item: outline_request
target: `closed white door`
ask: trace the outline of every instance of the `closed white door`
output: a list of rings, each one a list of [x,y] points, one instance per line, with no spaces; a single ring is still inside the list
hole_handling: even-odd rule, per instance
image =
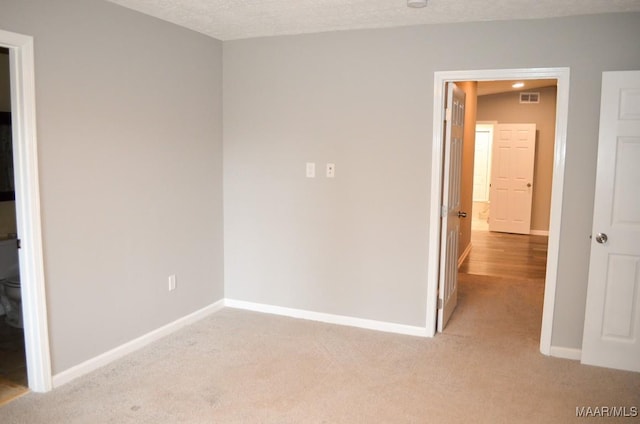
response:
[[[490,197],[491,207],[489,221],[489,231],[525,234],[530,234],[533,181],[535,157],[536,124],[498,124],[495,128],[492,152],[492,163]]]
[[[457,273],[458,247],[460,223],[460,204],[461,200],[460,191],[462,164],[462,147],[464,131],[465,97],[465,92],[453,83],[449,83],[447,91],[445,148],[442,211],[442,223],[440,255],[439,288],[438,331],[442,332],[457,305]]]
[[[582,351],[582,363],[640,372],[640,71],[603,72],[597,172],[590,265]]]

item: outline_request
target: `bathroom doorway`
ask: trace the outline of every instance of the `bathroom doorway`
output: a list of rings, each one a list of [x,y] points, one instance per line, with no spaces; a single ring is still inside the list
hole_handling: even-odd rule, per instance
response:
[[[471,225],[471,231],[489,231],[490,196],[491,167],[494,125],[498,122],[477,122],[475,130],[475,139],[472,198]]]
[[[18,240],[13,240],[17,248],[20,279],[19,288],[13,287],[11,296],[19,295],[22,312],[23,327],[24,355],[26,359],[26,371],[29,390],[36,392],[46,392],[52,390],[52,376],[46,301],[40,202],[35,101],[35,74],[34,41],[32,36],[0,30],[0,46],[5,54],[8,50],[10,85],[11,125],[15,195],[15,215]]]
[[[9,54],[8,48],[0,48],[0,405],[7,402],[28,391],[25,344],[21,304],[16,211],[11,111],[11,92]]]

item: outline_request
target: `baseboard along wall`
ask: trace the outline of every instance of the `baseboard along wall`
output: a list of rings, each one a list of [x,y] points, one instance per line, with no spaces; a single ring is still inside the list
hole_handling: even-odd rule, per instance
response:
[[[549,231],[545,230],[532,230],[534,229],[530,230],[530,234],[532,235],[545,236],[549,236]]]
[[[57,388],[77,378],[96,370],[145,346],[221,310],[226,307],[295,318],[386,332],[421,337],[428,337],[428,333],[424,327],[413,326],[318,312],[231,299],[223,299],[124,344],[59,373],[53,376],[53,387]],[[581,360],[581,349],[551,346],[548,356],[574,360]]]
[[[566,359],[575,360],[581,360],[581,349],[562,347],[555,346],[551,346],[549,352],[549,356]]]
[[[216,302],[157,329],[106,352],[57,374],[53,376],[53,388],[58,387],[108,364],[148,345],[186,326],[196,322],[207,316],[217,312],[224,307],[224,299]]]
[[[367,329],[413,336],[424,337],[428,336],[426,329],[422,327],[358,318],[347,316],[337,315],[297,309],[230,299],[225,299],[225,306],[232,308],[241,309],[308,320]]]
[[[472,248],[472,243],[469,243],[458,260],[458,268],[460,268],[463,263],[470,253]]]

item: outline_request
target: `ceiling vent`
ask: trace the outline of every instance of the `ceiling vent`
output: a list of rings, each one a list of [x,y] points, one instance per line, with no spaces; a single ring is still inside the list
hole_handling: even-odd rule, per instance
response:
[[[538,92],[522,92],[520,93],[519,94],[519,102],[522,104],[535,104],[539,103],[540,99],[540,93]]]

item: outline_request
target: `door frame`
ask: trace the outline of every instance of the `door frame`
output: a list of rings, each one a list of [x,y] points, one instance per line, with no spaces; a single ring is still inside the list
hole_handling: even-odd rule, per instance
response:
[[[549,234],[544,301],[540,342],[540,351],[547,356],[553,354],[551,346],[557,277],[558,258],[563,202],[564,176],[569,97],[570,68],[566,67],[556,68],[531,68],[509,69],[440,71],[434,73],[433,131],[429,229],[429,250],[427,284],[426,327],[427,336],[435,336],[437,311],[438,270],[440,257],[439,245],[442,182],[443,158],[443,127],[445,115],[444,106],[445,82],[472,81],[552,79],[557,80],[555,139]]]
[[[52,390],[52,379],[45,288],[40,208],[35,106],[34,44],[31,36],[0,30],[0,45],[9,49],[10,55],[11,101],[12,116],[17,229],[22,245],[19,253],[22,302],[27,372],[29,388],[35,392],[46,392]]]

